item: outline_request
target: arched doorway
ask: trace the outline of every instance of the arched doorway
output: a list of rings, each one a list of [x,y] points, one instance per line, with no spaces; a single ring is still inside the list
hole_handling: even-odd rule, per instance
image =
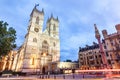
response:
[[[45,74],[45,67],[42,68],[42,73]]]

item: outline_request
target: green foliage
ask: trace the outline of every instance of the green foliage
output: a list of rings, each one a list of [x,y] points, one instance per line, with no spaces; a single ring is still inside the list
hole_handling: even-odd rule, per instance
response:
[[[72,62],[72,60],[68,59],[64,62]]]
[[[4,56],[8,54],[9,51],[15,48],[16,48],[15,39],[16,41],[16,32],[14,28],[10,27],[7,29],[8,23],[6,22],[0,21],[0,56]]]

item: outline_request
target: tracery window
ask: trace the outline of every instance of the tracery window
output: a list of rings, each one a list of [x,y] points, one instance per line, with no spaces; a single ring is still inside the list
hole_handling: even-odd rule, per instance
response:
[[[54,31],[56,31],[56,27],[54,23],[53,30]]]
[[[48,54],[49,46],[49,45],[45,39],[42,43],[42,53],[44,53]]]
[[[36,20],[36,24],[39,24],[39,17],[37,17]]]
[[[37,39],[35,38],[33,38],[33,42],[37,42]]]
[[[54,41],[53,45],[55,48],[56,45]]]

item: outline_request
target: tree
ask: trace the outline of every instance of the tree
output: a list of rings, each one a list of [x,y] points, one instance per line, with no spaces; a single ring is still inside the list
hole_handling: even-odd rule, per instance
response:
[[[64,62],[72,62],[72,60],[68,59]]]
[[[9,52],[15,48],[16,48],[15,39],[16,41],[16,30],[15,29],[11,27],[7,28],[8,24],[7,22],[0,21],[0,57],[3,56],[7,55]]]

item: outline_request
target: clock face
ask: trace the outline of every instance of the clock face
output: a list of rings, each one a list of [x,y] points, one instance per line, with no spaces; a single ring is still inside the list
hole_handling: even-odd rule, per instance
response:
[[[38,28],[34,28],[35,33],[36,32],[39,32],[39,29]]]

